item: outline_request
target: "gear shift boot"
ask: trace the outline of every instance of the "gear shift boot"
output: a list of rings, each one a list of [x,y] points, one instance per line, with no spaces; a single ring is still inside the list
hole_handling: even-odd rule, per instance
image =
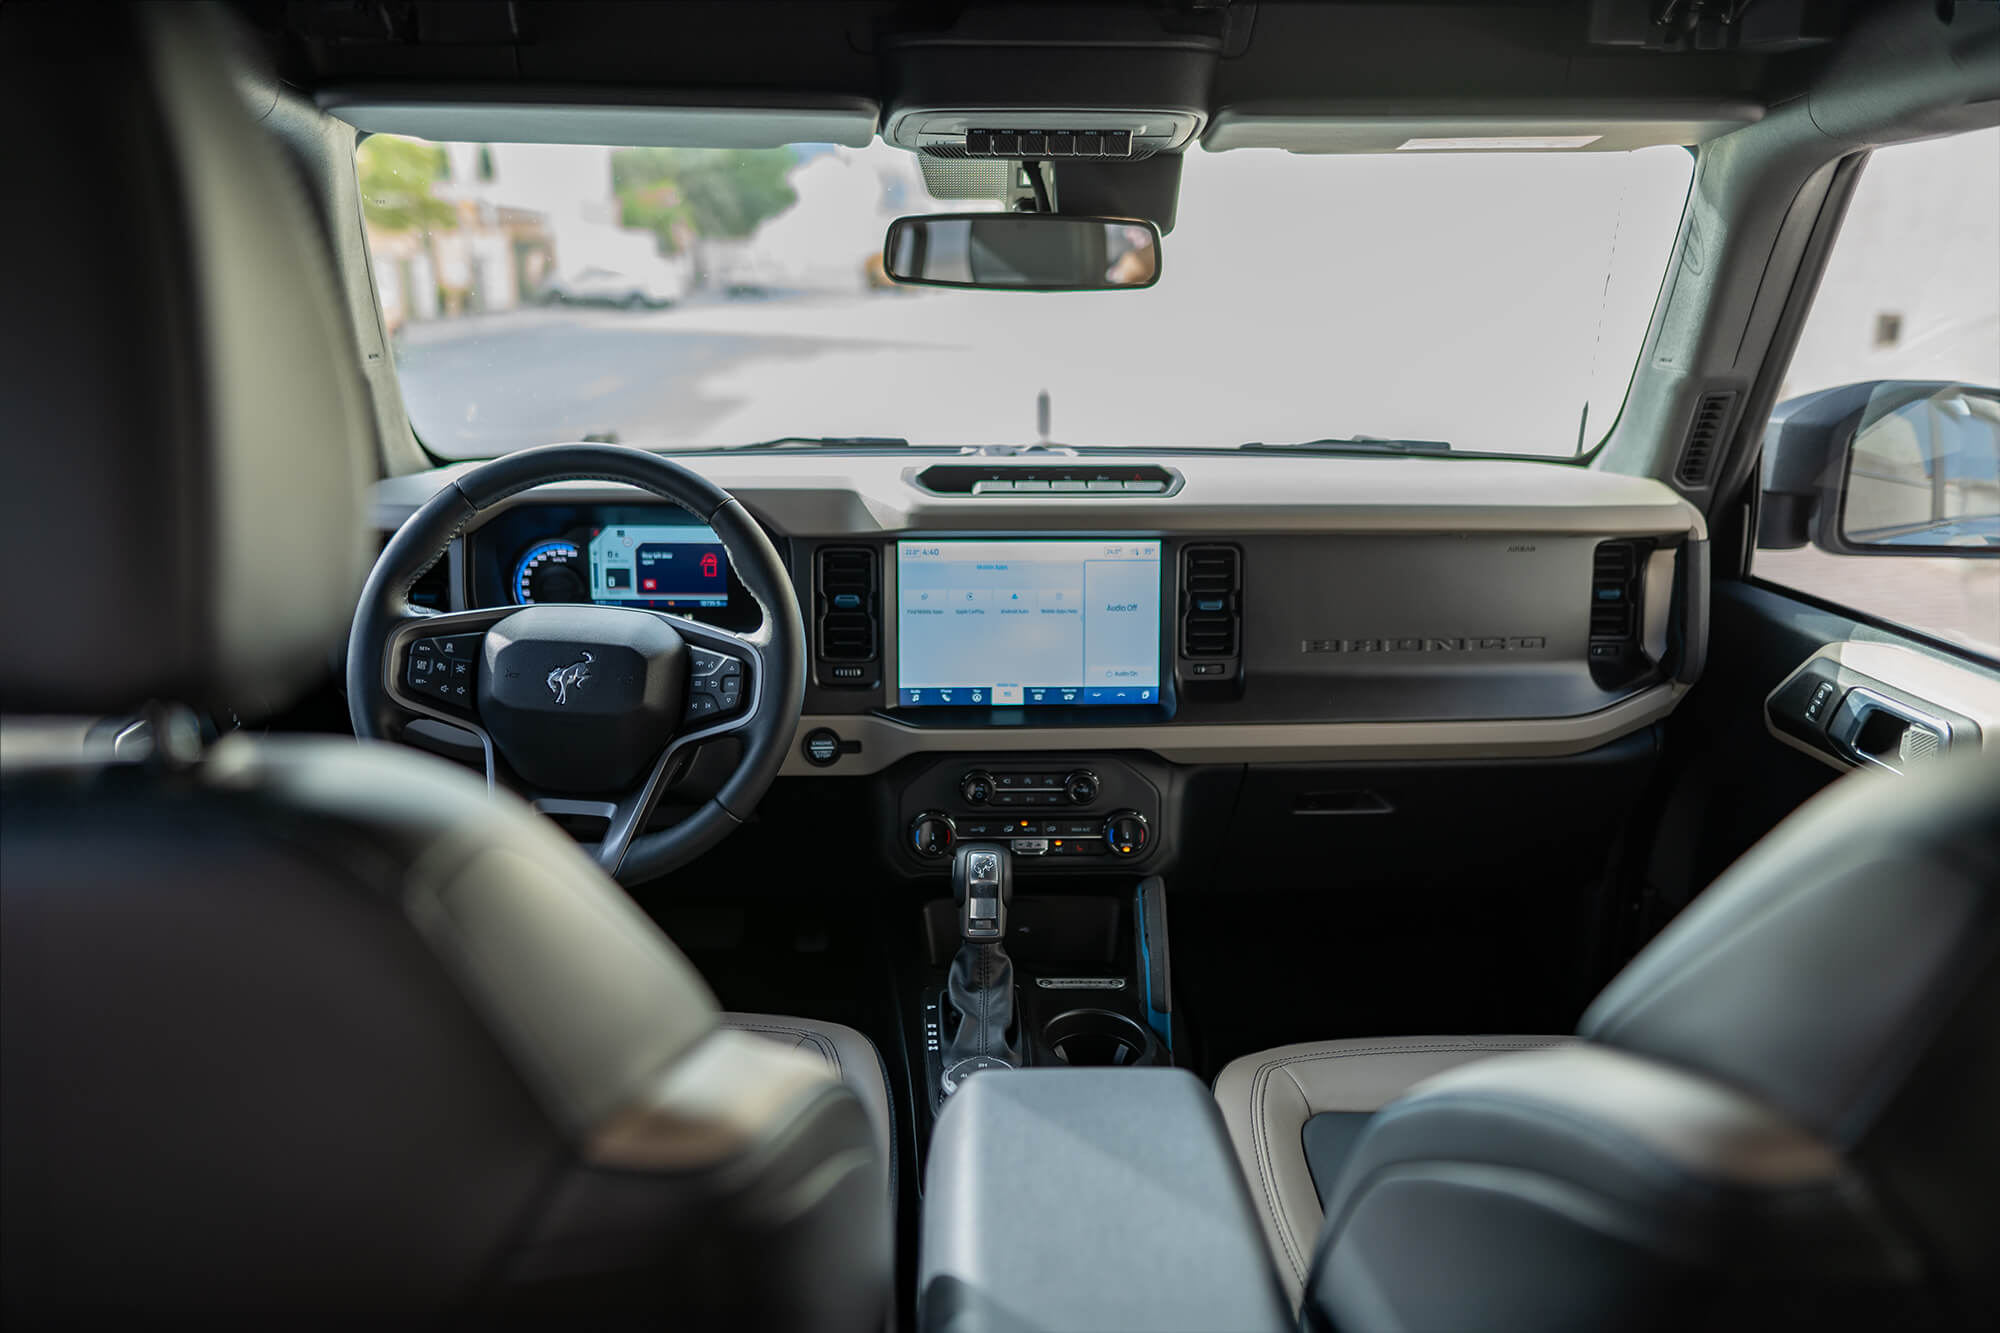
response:
[[[958,1017],[957,1025],[943,1038],[941,1095],[949,1096],[970,1073],[997,1068],[1016,1068],[1022,1063],[1015,1028],[1016,1007],[1013,965],[1002,942],[1012,895],[1012,851],[998,845],[966,844],[956,850],[953,866],[953,891],[959,910],[961,942],[948,975],[946,1001]]]

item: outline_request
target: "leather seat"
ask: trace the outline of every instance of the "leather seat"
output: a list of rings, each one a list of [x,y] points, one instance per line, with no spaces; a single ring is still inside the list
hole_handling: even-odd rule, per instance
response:
[[[1234,1060],[1214,1087],[1277,1267],[1307,1329],[1923,1327],[2000,1327],[2000,770],[1994,758],[1953,757],[1907,778],[1858,773],[1805,805],[1729,870],[1601,992],[1572,1037],[1409,1037],[1293,1045]]]
[[[1564,1038],[1499,1036],[1442,1037],[1408,1036],[1292,1044],[1238,1058],[1225,1067],[1213,1087],[1282,1282],[1294,1309],[1298,1306],[1324,1216],[1322,1204],[1370,1117],[1427,1077],[1489,1056],[1558,1045]]]
[[[893,1265],[891,1116],[879,1057],[852,1028],[718,1011],[705,983],[655,925],[553,825],[452,765],[396,746],[238,733],[205,747],[187,705],[258,722],[325,677],[373,551],[363,509],[374,441],[350,324],[325,263],[325,238],[275,140],[257,131],[237,97],[219,13],[175,5],[88,12],[10,5],[0,10],[0,108],[10,125],[7,179],[37,181],[46,205],[0,208],[0,250],[19,258],[0,320],[0,415],[10,430],[0,520],[9,644],[0,667],[0,1211],[0,1302],[8,1328],[176,1313],[271,1322],[273,1316],[634,1315],[678,1327],[878,1329],[888,1308]],[[80,744],[88,717],[146,711],[156,742],[141,760]]]
[[[890,1094],[886,1067],[879,1051],[864,1034],[847,1025],[792,1016],[726,1011],[718,1016],[718,1026],[726,1030],[748,1034],[813,1059],[846,1085],[860,1101],[877,1142],[883,1187],[893,1209],[897,1198],[897,1171],[899,1163],[895,1145],[893,1100]]]

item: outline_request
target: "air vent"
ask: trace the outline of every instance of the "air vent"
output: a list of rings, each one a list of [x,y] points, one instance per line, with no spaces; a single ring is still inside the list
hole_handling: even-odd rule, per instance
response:
[[[845,687],[868,687],[879,683],[879,606],[876,550],[861,546],[822,546],[816,554],[816,644],[820,683]]]
[[[1631,639],[1635,620],[1633,594],[1637,562],[1636,553],[1630,542],[1603,542],[1596,547],[1593,566],[1590,617],[1590,636],[1594,644],[1600,640],[1625,641]]]
[[[1696,488],[1708,485],[1716,453],[1721,444],[1736,393],[1732,390],[1704,394],[1698,403],[1676,471],[1677,480],[1685,487]]]
[[[1242,601],[1241,553],[1237,547],[1222,545],[1190,545],[1181,550],[1180,644],[1181,675],[1191,680],[1235,680],[1241,651]]]
[[[1012,496],[1082,496],[1097,498],[1171,494],[1179,489],[1181,477],[1171,469],[1150,465],[1102,465],[1074,464],[970,466],[941,464],[926,469],[914,479],[921,488],[940,495]]]

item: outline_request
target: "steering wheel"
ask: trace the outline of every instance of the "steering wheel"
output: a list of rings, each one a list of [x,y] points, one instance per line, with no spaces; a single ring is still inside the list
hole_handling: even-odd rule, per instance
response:
[[[603,838],[586,846],[609,874],[630,885],[683,866],[741,825],[777,775],[803,712],[806,636],[799,606],[783,558],[742,505],[716,485],[664,457],[615,445],[553,445],[511,453],[459,476],[406,521],[388,543],[364,586],[347,646],[346,681],[353,730],[360,738],[397,739],[413,719],[426,718],[476,733],[484,746],[489,785],[512,786],[545,813],[607,819]],[[411,604],[410,589],[482,512],[529,488],[572,479],[628,483],[674,503],[717,532],[740,579],[762,610],[762,624],[753,634],[733,634],[687,618],[649,610],[582,604],[548,604],[436,613]],[[668,775],[688,747],[732,736],[742,741],[742,760],[711,800],[670,829],[642,833]]]

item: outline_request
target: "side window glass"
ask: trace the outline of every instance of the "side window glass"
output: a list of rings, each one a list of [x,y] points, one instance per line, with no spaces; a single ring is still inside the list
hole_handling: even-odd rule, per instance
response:
[[[2000,660],[2000,128],[1883,148],[1865,166],[1806,321],[1764,439],[1761,514],[1753,577],[1906,628]]]

